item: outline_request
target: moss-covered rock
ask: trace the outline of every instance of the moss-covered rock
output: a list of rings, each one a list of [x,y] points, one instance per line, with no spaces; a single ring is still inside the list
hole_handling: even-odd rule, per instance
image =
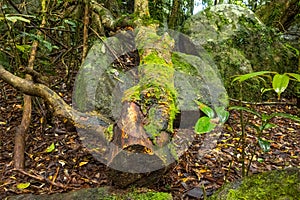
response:
[[[78,74],[75,84],[75,89],[73,94],[74,106],[81,111],[92,111],[94,110],[115,121],[120,115],[122,103],[125,99],[130,100],[139,101],[142,94],[140,85],[148,85],[149,81],[158,88],[162,88],[161,84],[165,85],[162,87],[169,88],[170,96],[174,96],[176,100],[170,108],[175,110],[176,113],[175,103],[179,110],[190,111],[199,111],[195,99],[208,104],[213,107],[220,106],[226,107],[227,103],[227,94],[222,81],[217,67],[204,49],[200,56],[195,55],[191,55],[191,46],[182,50],[175,49],[170,51],[171,58],[160,58],[161,55],[167,55],[165,52],[169,47],[157,48],[158,54],[150,54],[143,58],[143,62],[140,66],[125,70],[119,67],[116,67],[113,63],[117,56],[121,56],[126,53],[131,52],[139,48],[139,52],[143,53],[144,46],[135,47],[129,43],[134,39],[134,35],[128,37],[128,33],[121,33],[121,34],[105,39],[104,42],[95,42]],[[187,45],[189,39],[182,34],[174,33],[169,34],[174,38],[176,45],[182,44]],[[153,49],[157,47],[149,40],[159,36],[154,35],[147,39],[150,41],[138,41],[139,45],[149,43]],[[158,91],[152,95],[159,95],[163,91]],[[110,53],[111,48],[115,54]],[[166,46],[171,42],[166,41]],[[163,36],[164,40],[169,37]],[[144,110],[142,104],[140,109]]]
[[[223,4],[208,8],[189,19],[185,24],[183,31],[189,35],[198,48],[204,47],[212,56],[219,69],[230,97],[238,98],[238,88],[231,85],[232,76],[257,71],[267,70],[276,71],[280,73],[287,72],[296,72],[298,64],[297,52],[287,45],[280,34],[276,33],[273,29],[266,27],[256,16],[253,12],[246,8],[240,7],[236,5]],[[255,95],[255,100],[260,91],[262,85],[256,81],[245,84],[243,90],[248,92],[243,93],[243,98],[250,101]]]
[[[124,200],[128,199],[139,200],[141,199],[146,200],[170,200],[172,199],[172,195],[167,193],[157,192],[147,192],[143,193],[135,192],[136,191],[132,192],[125,193],[125,192],[117,194],[116,193],[111,191],[108,187],[104,187],[100,188],[95,188],[83,189],[66,193],[61,193],[49,195],[47,194],[38,195],[28,194],[20,195],[6,198],[9,200],[86,200],[84,199],[93,200]]]
[[[247,177],[239,181],[227,184],[217,191],[214,195],[209,198],[209,200],[246,200],[298,200],[300,196],[300,168],[287,168],[289,169],[271,171]]]

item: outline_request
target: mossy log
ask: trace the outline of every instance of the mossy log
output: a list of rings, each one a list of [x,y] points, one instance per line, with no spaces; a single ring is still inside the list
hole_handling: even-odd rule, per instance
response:
[[[171,139],[173,134],[173,122],[178,111],[176,103],[176,93],[174,83],[174,69],[171,60],[171,53],[174,46],[174,41],[167,33],[161,36],[157,35],[155,27],[142,27],[137,30],[136,43],[139,51],[140,63],[138,70],[139,82],[134,86],[125,91],[122,100],[122,108],[121,115],[113,129],[114,134],[112,142],[116,145],[110,156],[111,160],[108,166],[118,166],[122,165],[126,171],[139,172],[149,172],[159,170],[163,172],[169,164],[174,162],[176,158],[172,149]],[[128,184],[134,182],[141,178],[141,174],[136,174],[136,180],[132,174],[116,172],[111,173],[112,177],[118,177],[119,185],[123,186]],[[143,184],[148,184],[144,177]],[[153,174],[150,181],[153,182]],[[139,157],[135,156],[140,153]]]

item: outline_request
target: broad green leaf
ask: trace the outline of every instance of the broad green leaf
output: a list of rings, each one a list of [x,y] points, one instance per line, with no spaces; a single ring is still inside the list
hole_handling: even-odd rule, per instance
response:
[[[254,77],[263,75],[271,73],[272,73],[274,72],[266,71],[260,71],[258,72],[250,73],[242,75],[240,75],[233,79],[232,83],[236,81],[242,82],[249,79]]]
[[[48,153],[49,153],[53,151],[54,149],[55,151],[55,144],[53,143],[49,146],[48,146],[46,150],[44,151]]]
[[[272,115],[271,113],[272,118],[276,116],[280,117],[289,118],[287,119],[292,119],[292,120],[300,122],[300,117],[286,113],[273,113]]]
[[[76,27],[77,26],[75,21],[66,19],[65,18],[64,23],[66,23],[74,27]]]
[[[227,108],[230,110],[236,110],[241,111],[239,110],[245,111],[249,113],[253,114],[259,117],[261,117],[260,113],[257,112],[248,108],[241,106],[234,106]]]
[[[207,133],[213,130],[216,126],[216,124],[212,123],[210,118],[206,116],[199,118],[195,126],[195,132],[198,134],[202,134]]]
[[[261,130],[264,129],[264,130],[272,128],[278,126],[276,124],[268,123],[264,126],[265,127],[261,126]]]
[[[217,114],[217,115],[219,118],[221,123],[222,123],[226,122],[229,116],[229,112],[224,109],[226,108],[222,107],[216,107],[215,110]]]
[[[273,77],[272,86],[274,90],[278,95],[279,99],[281,94],[283,92],[284,92],[287,87],[289,83],[289,78],[286,74],[280,75],[282,74],[277,74]]]
[[[29,187],[30,185],[30,183],[28,182],[24,183],[21,183],[17,185],[17,188],[23,190],[21,189],[25,189]]]
[[[267,141],[261,138],[259,138],[258,141],[260,148],[265,152],[269,152],[270,150],[270,142]]]
[[[287,75],[292,77],[295,78],[299,83],[300,81],[300,74],[292,73],[286,73]]]
[[[212,109],[208,106],[200,102],[196,101],[196,102],[198,105],[200,110],[210,118],[213,118],[215,114],[213,110],[214,109]]]

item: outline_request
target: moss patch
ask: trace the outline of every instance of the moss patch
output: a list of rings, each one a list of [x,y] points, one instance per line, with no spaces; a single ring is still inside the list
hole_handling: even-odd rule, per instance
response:
[[[101,188],[95,188],[83,189],[67,193],[63,193],[48,195],[47,194],[41,195],[36,195],[28,194],[10,197],[7,198],[10,200],[15,200],[19,199],[26,200],[80,200],[84,199],[95,200],[128,200],[126,199],[138,200],[142,199],[143,200],[170,200],[172,199],[172,195],[167,193],[159,192],[145,192],[143,193],[135,191],[125,193],[123,192],[119,194],[113,194],[116,192],[111,192],[109,187],[103,187]]]
[[[287,200],[294,200],[299,199],[300,193],[300,169],[296,168],[288,168],[290,169],[272,171],[248,177],[247,177],[241,181],[228,184],[223,187],[215,194],[208,200],[233,200],[231,199],[240,200],[238,199],[247,200],[278,200],[282,199]]]
[[[174,70],[172,62],[168,62],[168,58],[169,56],[160,49],[156,50],[157,49],[147,49],[144,51],[149,51],[149,53],[144,52],[143,57],[144,56],[138,69],[140,77],[139,83],[136,86],[132,87],[125,91],[123,101],[128,101],[135,102],[140,106],[143,113],[147,118],[144,127],[146,131],[149,135],[151,139],[155,139],[155,137],[159,135],[161,131],[165,130],[169,132],[173,132],[173,123],[175,116],[178,111],[176,100],[177,98],[177,94],[174,85]],[[163,123],[167,120],[168,121],[167,125]],[[144,41],[145,43],[149,43],[149,41]],[[153,38],[158,39],[154,35]]]

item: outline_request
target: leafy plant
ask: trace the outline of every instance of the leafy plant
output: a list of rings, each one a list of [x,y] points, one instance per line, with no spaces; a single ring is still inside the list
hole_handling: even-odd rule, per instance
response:
[[[237,76],[237,77],[233,79],[232,83],[238,81],[241,83],[249,79],[257,77],[261,77],[266,76],[270,78],[270,75],[274,74],[274,75],[271,81],[272,85],[272,88],[262,88],[262,93],[264,93],[271,90],[275,91],[277,94],[279,100],[281,96],[281,95],[286,89],[288,87],[289,83],[290,80],[300,82],[300,74],[292,73],[288,73],[280,74],[276,72],[268,71],[258,71],[260,72],[255,72]]]
[[[294,120],[300,122],[300,118],[296,116],[285,113],[275,113],[269,114],[260,113],[252,109],[245,107],[240,104],[240,106],[233,106],[228,109],[231,110],[236,110],[240,112],[240,116],[241,134],[239,142],[242,146],[241,150],[242,156],[241,158],[242,162],[242,175],[245,176],[248,172],[252,162],[255,154],[257,150],[256,146],[249,160],[248,166],[246,169],[246,159],[245,155],[246,143],[246,126],[252,127],[255,131],[257,135],[257,143],[263,152],[268,152],[270,149],[270,141],[263,138],[263,132],[268,129],[272,128],[277,125],[270,123],[270,120],[277,116],[286,118]],[[300,75],[295,73],[288,73],[280,74],[276,72],[266,71],[261,71],[237,76],[233,79],[232,83],[235,83],[237,81],[240,83],[252,78],[261,78],[265,76],[270,78],[272,84],[272,88],[263,88],[262,93],[272,90],[276,92],[279,100],[281,95],[287,88],[290,80],[300,82]],[[261,120],[261,124],[259,125],[249,121],[245,122],[244,116],[244,112],[255,116]],[[272,79],[271,75],[274,75]]]
[[[257,148],[255,147],[254,151],[253,151],[246,169],[246,165],[245,149],[246,145],[246,126],[252,127],[255,131],[257,135],[257,143],[260,148],[263,152],[267,152],[270,151],[270,141],[266,140],[263,136],[264,131],[271,128],[276,127],[276,124],[270,123],[271,119],[275,117],[282,117],[294,120],[295,121],[300,122],[300,118],[296,116],[290,114],[284,113],[274,113],[267,115],[269,114],[260,113],[252,109],[246,108],[248,107],[238,106],[233,106],[228,108],[230,109],[228,110],[235,110],[240,111],[240,121],[242,133],[239,142],[242,146],[241,152],[242,154],[242,175],[245,176],[248,172],[252,162],[255,154],[256,154]],[[246,112],[255,116],[261,120],[261,124],[259,125],[253,122],[248,122],[250,121],[245,122],[243,112]]]
[[[195,132],[198,134],[202,134],[207,133],[213,130],[217,125],[217,124],[221,124],[227,121],[227,120],[229,116],[229,112],[224,109],[226,108],[222,107],[216,107],[215,110],[214,110],[208,106],[200,102],[196,101],[197,105],[198,103],[199,109],[207,116],[200,117],[197,122],[195,126]]]

